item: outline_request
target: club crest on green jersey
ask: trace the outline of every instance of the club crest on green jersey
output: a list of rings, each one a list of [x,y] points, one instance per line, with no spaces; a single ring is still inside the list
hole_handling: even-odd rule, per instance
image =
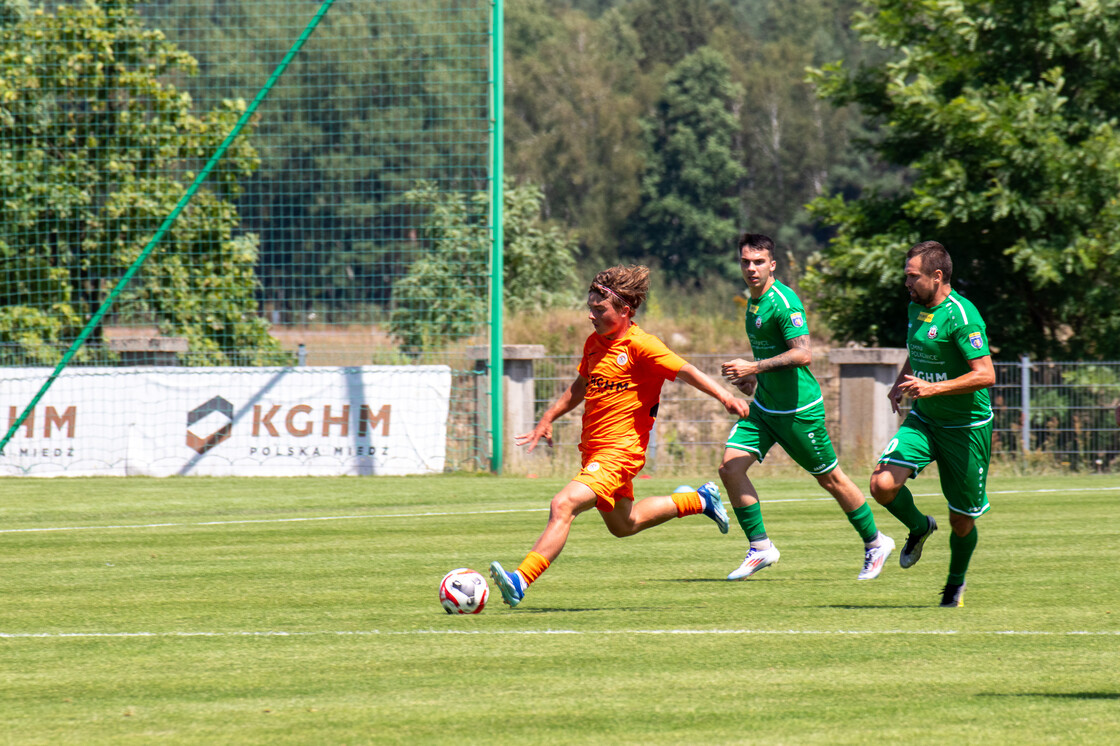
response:
[[[927,337],[930,339],[936,339],[938,332],[938,327],[935,325],[931,325],[931,326],[927,333]]]

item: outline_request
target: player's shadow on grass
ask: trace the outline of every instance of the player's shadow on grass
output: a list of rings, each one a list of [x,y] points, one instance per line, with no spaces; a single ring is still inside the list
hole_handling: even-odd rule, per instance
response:
[[[612,607],[582,608],[564,608],[556,607],[534,608],[524,609],[519,607],[516,611],[517,615],[528,614],[578,613],[591,612],[617,611],[628,612],[650,612],[662,610],[662,607],[651,606],[647,607]]]
[[[1071,699],[1098,700],[1120,700],[1120,693],[1112,692],[1025,692],[1021,693],[980,693],[975,696],[982,697],[1019,698],[1031,697],[1042,698]]]
[[[648,583],[724,583],[729,582],[724,579],[711,577],[712,578],[675,578],[649,579],[642,582]]]
[[[722,577],[709,577],[705,578],[681,578],[653,579],[642,582],[671,583],[715,583],[731,585],[743,584],[743,585],[774,582],[785,583],[831,583],[835,580],[824,578],[810,578],[756,577],[748,580],[738,581],[730,581]]]
[[[930,604],[832,604],[830,605],[821,605],[816,608],[825,609],[857,610],[880,609],[921,609],[930,608]]]

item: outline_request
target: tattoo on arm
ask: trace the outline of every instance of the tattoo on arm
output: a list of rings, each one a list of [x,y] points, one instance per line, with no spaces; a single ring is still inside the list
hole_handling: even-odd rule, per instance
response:
[[[802,335],[787,341],[789,349],[773,357],[758,362],[758,372],[763,372],[801,367],[808,364],[801,350],[807,351],[810,349],[808,336]]]

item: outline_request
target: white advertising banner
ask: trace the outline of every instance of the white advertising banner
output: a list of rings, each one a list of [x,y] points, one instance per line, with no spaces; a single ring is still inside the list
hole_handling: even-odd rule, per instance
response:
[[[133,368],[66,368],[0,453],[0,474],[17,476],[170,475],[238,476],[395,475],[441,472],[444,467],[452,371],[446,366],[364,366],[352,367],[232,368],[141,367]],[[7,408],[6,428],[10,427],[53,371],[40,368],[0,368],[0,405]]]

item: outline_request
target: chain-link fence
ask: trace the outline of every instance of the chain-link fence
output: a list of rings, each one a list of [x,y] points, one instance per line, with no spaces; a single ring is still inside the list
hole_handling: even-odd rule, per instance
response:
[[[1116,426],[1115,409],[1120,402],[1120,362],[1040,362],[1024,358],[1016,363],[996,363],[996,382],[991,391],[995,420],[992,454],[1007,457],[1028,454],[1046,459],[1057,465],[1080,470],[1101,471],[1110,470],[1120,453],[1120,430]]]
[[[647,453],[646,471],[654,473],[713,473],[719,463],[726,440],[734,420],[718,402],[680,381],[664,384],[656,422]],[[576,377],[580,356],[550,356],[536,362],[535,375],[537,417],[557,398]],[[577,466],[579,458],[576,448],[580,440],[582,405],[573,412],[555,422],[553,428],[554,447],[535,468],[544,468],[546,457],[548,467],[561,470]],[[826,356],[816,355],[811,367],[823,390],[830,428],[835,427],[837,392],[835,373]],[[737,356],[741,353],[723,354],[692,354],[684,356],[689,362],[714,379],[721,380],[720,364]],[[767,457],[767,463],[792,463],[779,447]]]
[[[1115,408],[1120,402],[1120,362],[1038,362],[996,362],[996,381],[990,392],[994,411],[993,457],[1019,461],[1025,452],[1031,464],[1093,471],[1111,471],[1120,455],[1120,428],[1116,427]],[[718,403],[683,383],[666,383],[648,452],[647,471],[670,473],[711,472],[718,463],[732,420]],[[575,378],[580,356],[550,356],[535,362],[535,413],[538,417]],[[538,470],[552,468],[559,472],[579,465],[576,447],[580,439],[582,406],[554,423],[554,448],[533,467]],[[823,388],[829,429],[835,440],[840,429],[839,374],[826,354],[816,354],[811,368]],[[736,357],[737,353],[688,355],[688,361],[717,380],[721,362]],[[791,461],[778,447],[768,457],[767,464],[787,464]]]

